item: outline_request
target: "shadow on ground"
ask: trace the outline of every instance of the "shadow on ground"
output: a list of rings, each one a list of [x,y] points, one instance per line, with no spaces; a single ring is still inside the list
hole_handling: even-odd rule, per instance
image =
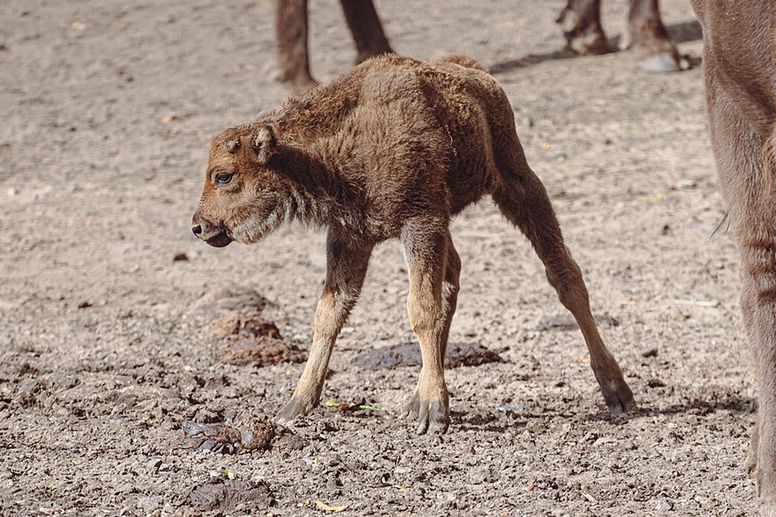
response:
[[[569,49],[566,48],[545,53],[531,54],[515,59],[498,62],[489,67],[490,74],[499,74],[506,73],[512,70],[535,65],[548,61],[568,59],[583,57]],[[679,44],[691,41],[702,39],[702,32],[700,24],[697,20],[690,20],[666,26],[675,43]],[[616,52],[619,47],[622,36],[616,35],[608,39],[608,45],[612,52]]]

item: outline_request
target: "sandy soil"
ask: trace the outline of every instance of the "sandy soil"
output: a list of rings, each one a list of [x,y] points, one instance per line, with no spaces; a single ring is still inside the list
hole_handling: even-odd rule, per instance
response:
[[[192,450],[184,438],[185,421],[247,426],[276,411],[290,395],[303,365],[291,363],[262,368],[224,364],[206,334],[212,315],[200,301],[225,288],[251,288],[269,300],[261,315],[275,321],[283,337],[305,349],[324,270],[323,232],[288,225],[258,245],[210,249],[190,236],[190,216],[198,196],[210,138],[218,131],[280,103],[286,91],[272,81],[272,19],[269,1],[5,0],[0,7],[0,513],[6,515],[164,515],[208,512],[304,515],[327,512],[315,505],[345,506],[344,515],[746,515],[754,511],[754,489],[743,464],[754,419],[753,388],[738,309],[736,252],[725,227],[714,233],[725,211],[716,189],[699,69],[672,75],[643,74],[629,52],[575,59],[558,52],[564,42],[553,21],[563,1],[411,2],[404,0],[378,3],[393,44],[400,53],[423,58],[468,52],[493,70],[511,98],[527,155],[551,194],[569,244],[583,268],[607,343],[621,362],[640,405],[640,412],[620,421],[609,417],[594,381],[580,332],[563,324],[564,313],[528,243],[485,200],[456,219],[452,231],[463,262],[462,292],[450,340],[495,350],[506,361],[453,369],[446,376],[452,395],[453,425],[445,437],[417,436],[396,414],[417,380],[418,367],[356,368],[353,362],[367,350],[413,341],[404,311],[406,276],[397,243],[388,242],[376,251],[361,299],[338,344],[323,399],[345,404],[362,400],[381,411],[321,407],[265,452],[230,455]],[[354,53],[337,3],[321,0],[312,5],[312,52],[316,77],[328,80],[350,67]],[[664,17],[682,42],[681,51],[699,55],[700,45],[688,1],[664,0]],[[624,27],[626,2],[606,2],[605,24],[613,37]],[[220,494],[207,499],[203,485]]]

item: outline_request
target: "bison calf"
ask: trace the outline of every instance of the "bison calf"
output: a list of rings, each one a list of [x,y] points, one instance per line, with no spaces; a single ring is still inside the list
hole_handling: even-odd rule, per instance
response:
[[[516,132],[510,101],[495,80],[463,56],[430,64],[391,55],[366,61],[333,83],[315,88],[300,98],[291,98],[282,107],[252,123],[223,131],[212,143],[202,196],[193,219],[193,233],[213,246],[225,246],[231,242],[254,243],[287,220],[295,219],[328,227],[326,281],[316,312],[314,335],[308,361],[294,394],[278,416],[282,422],[307,413],[318,403],[335,340],[359,294],[373,247],[385,239],[400,238],[409,272],[408,316],[422,348],[422,366],[416,390],[407,407],[407,413],[418,419],[417,432],[444,432],[449,425],[449,404],[443,369],[445,351],[459,288],[460,261],[449,232],[450,218],[487,194],[491,196],[503,214],[527,236],[545,266],[547,277],[562,302],[578,321],[591,355],[591,365],[609,409],[616,414],[634,407],[632,394],[615,359],[604,345],[590,311],[588,295],[580,270],[565,245],[553,210],[544,187],[527,163]]]

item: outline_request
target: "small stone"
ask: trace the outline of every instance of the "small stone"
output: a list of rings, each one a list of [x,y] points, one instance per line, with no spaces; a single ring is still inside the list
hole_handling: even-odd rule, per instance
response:
[[[161,123],[165,124],[169,124],[173,121],[178,119],[178,117],[175,113],[171,112],[169,112],[162,115],[159,119]]]
[[[658,379],[650,379],[647,384],[649,388],[654,388],[665,387],[666,385],[662,380]]]
[[[683,180],[678,181],[675,186],[676,189],[689,189],[697,187],[697,183],[698,182],[693,179],[681,179]]]
[[[306,443],[303,437],[297,434],[289,433],[286,432],[281,434],[279,438],[272,442],[272,451],[292,451],[305,449]]]
[[[28,406],[33,405],[36,401],[36,396],[41,390],[41,386],[37,379],[27,379],[20,384],[17,390],[17,397],[22,406]]]

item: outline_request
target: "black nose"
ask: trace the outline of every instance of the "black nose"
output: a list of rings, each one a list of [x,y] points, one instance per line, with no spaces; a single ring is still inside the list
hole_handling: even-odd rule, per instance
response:
[[[195,225],[193,226],[192,227],[192,231],[195,236],[199,238],[200,237],[202,233],[202,229],[201,225]]]

